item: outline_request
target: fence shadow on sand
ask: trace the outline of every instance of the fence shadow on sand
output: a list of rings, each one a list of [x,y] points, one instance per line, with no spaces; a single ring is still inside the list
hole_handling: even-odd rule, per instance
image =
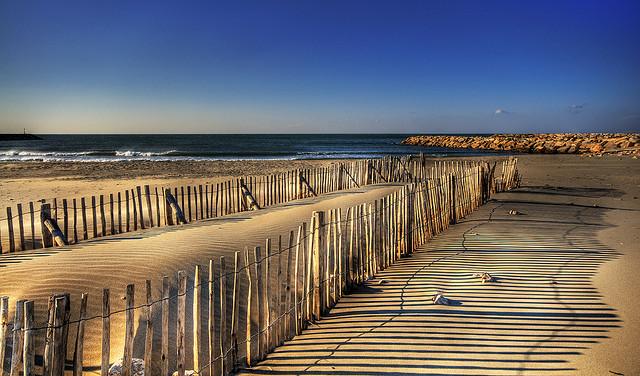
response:
[[[424,375],[439,374],[474,375],[543,375],[580,373],[570,362],[595,344],[608,338],[608,332],[621,326],[621,321],[590,282],[601,264],[619,256],[596,239],[597,231],[606,227],[603,217],[606,210],[602,208],[514,201],[494,201],[421,247],[412,257],[404,259],[380,273],[362,288],[343,298],[329,315],[277,350],[257,366],[241,372],[256,374]],[[431,298],[440,292],[457,305],[433,305]],[[483,284],[472,274],[486,271],[496,278],[494,282]],[[509,210],[517,210],[520,215],[509,215]],[[516,190],[508,197],[519,198]]]

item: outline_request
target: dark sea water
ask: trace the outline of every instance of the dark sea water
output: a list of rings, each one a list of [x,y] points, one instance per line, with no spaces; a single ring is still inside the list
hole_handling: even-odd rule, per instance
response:
[[[275,135],[261,134],[246,135],[216,134],[194,135],[41,135],[42,140],[0,142],[0,161],[89,161],[93,162],[110,161],[149,160],[165,161],[172,160],[282,160],[348,158],[369,158],[389,155],[416,154],[422,152],[428,155],[439,156],[464,155],[480,155],[484,152],[475,151],[402,145],[401,141],[408,135],[396,134],[279,134]]]

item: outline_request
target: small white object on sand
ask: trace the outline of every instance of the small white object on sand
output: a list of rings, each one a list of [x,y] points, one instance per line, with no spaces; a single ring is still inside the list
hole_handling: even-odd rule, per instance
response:
[[[474,273],[473,276],[475,278],[479,278],[482,282],[483,284],[489,282],[494,282],[495,280],[496,279],[489,274],[490,273],[483,272],[481,273]]]
[[[508,212],[509,215],[523,215],[523,213],[516,210],[513,210],[513,209]]]
[[[432,299],[434,304],[445,305],[449,305],[451,304],[450,300],[445,297],[441,293],[437,293]]]

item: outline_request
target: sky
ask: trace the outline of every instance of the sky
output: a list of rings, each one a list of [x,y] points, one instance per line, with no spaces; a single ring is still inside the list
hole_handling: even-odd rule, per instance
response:
[[[0,1],[0,132],[67,133],[378,133],[603,132],[640,130],[640,1],[372,1],[304,1],[300,0],[218,1],[10,1]]]

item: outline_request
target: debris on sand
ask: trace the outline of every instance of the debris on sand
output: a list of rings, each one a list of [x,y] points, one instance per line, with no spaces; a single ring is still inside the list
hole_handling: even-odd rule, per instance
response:
[[[486,283],[495,281],[495,278],[490,275],[489,273],[483,272],[481,273],[474,273],[473,276],[475,278],[479,278],[483,284]]]
[[[525,214],[516,210],[513,209],[508,212],[509,215],[523,215]]]
[[[445,297],[441,293],[437,293],[432,299],[434,304],[443,305],[451,305],[451,301]]]

